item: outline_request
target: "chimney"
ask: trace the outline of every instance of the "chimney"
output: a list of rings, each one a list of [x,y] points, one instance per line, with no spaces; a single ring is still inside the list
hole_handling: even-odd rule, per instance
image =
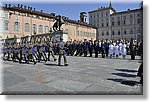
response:
[[[24,6],[24,9],[26,9],[26,6]]]
[[[20,7],[20,4],[18,4],[18,7]]]
[[[43,10],[40,11],[43,12]]]
[[[6,9],[7,8],[7,4],[5,4]]]
[[[28,11],[30,9],[29,5],[28,7]]]
[[[35,7],[34,10],[35,12]]]
[[[21,5],[21,8],[23,8],[23,5]]]
[[[11,4],[9,4],[9,7],[11,7]]]
[[[32,7],[30,7],[30,10],[32,10]]]

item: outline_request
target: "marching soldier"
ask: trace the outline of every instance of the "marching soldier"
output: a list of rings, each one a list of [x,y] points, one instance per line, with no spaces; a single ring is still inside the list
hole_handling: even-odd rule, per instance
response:
[[[33,61],[35,66],[36,62],[34,58],[33,53],[32,47],[29,43],[28,48],[28,54],[27,52],[28,63],[27,61],[28,65],[30,61]]]
[[[64,45],[63,40],[64,39],[60,38],[60,42],[58,46],[59,46],[59,55],[58,64],[60,67],[61,63],[61,59],[63,55],[64,61],[64,65],[67,66],[68,66],[67,59],[66,58],[65,49]]]
[[[57,60],[54,55],[53,47],[53,43],[51,41],[47,44],[48,50],[48,61],[50,61],[50,56],[51,54],[55,62]]]

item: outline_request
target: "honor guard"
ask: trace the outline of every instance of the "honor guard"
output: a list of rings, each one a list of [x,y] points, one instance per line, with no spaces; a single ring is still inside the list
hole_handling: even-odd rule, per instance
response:
[[[61,59],[63,55],[64,61],[64,65],[67,66],[68,66],[67,59],[66,58],[65,49],[64,45],[63,40],[61,37],[60,40],[58,47],[59,45],[59,55],[58,64],[60,67],[61,63]]]

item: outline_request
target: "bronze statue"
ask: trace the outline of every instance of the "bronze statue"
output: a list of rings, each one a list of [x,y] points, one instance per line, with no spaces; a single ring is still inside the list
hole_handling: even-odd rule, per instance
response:
[[[56,22],[54,23],[53,28],[54,31],[61,30],[60,27],[61,29],[62,24],[64,24],[64,21],[60,15],[55,18]]]

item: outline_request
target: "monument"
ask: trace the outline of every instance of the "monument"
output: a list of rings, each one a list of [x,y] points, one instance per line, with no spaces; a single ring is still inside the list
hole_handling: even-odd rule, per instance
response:
[[[63,30],[61,30],[62,23],[63,25],[65,23],[61,16],[59,14],[58,17],[57,15],[55,19],[56,21],[53,26],[53,31],[55,31],[51,34],[53,35],[52,40],[55,42],[59,42],[61,38],[62,38],[65,43],[68,39],[68,32],[67,32]]]

